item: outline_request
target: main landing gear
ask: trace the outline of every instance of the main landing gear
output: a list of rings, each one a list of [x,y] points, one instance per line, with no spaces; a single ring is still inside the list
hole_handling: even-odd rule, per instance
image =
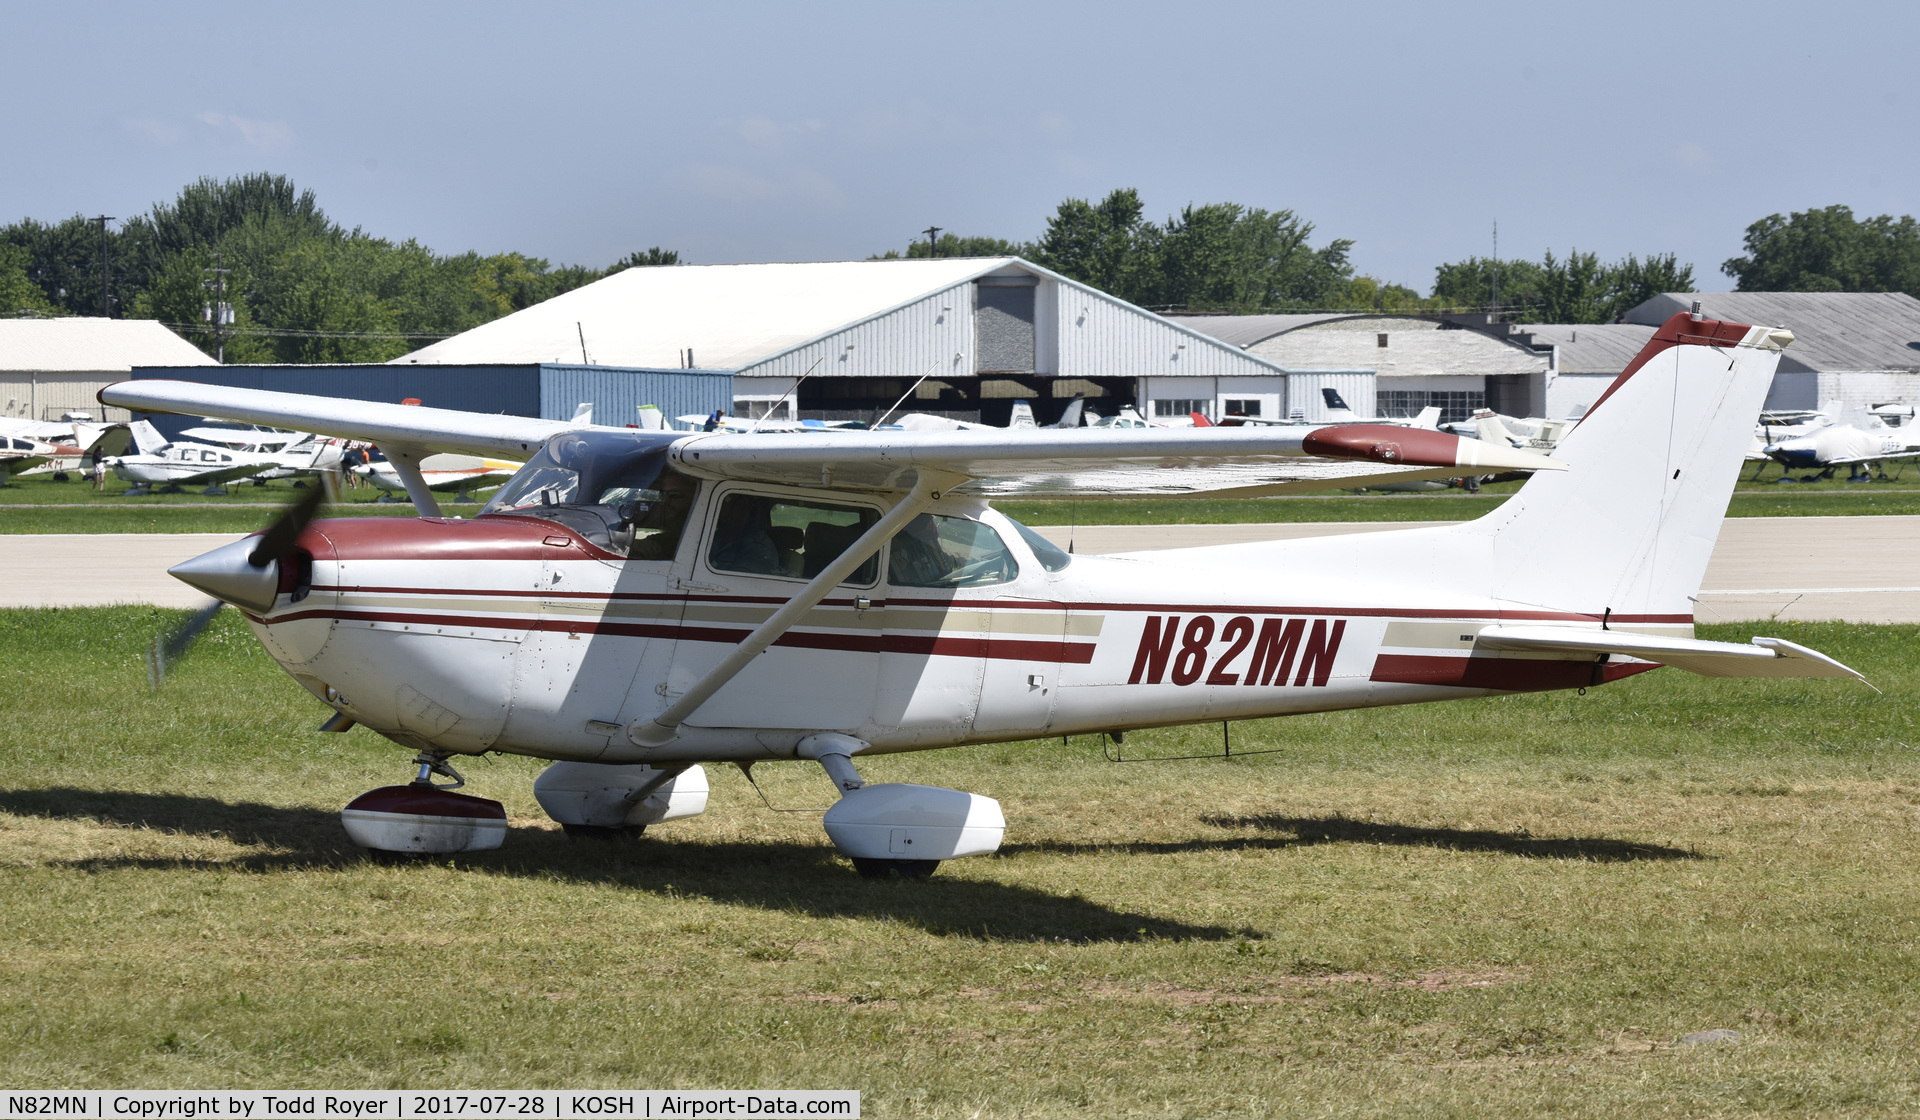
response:
[[[415,758],[419,773],[411,784],[382,787],[359,796],[342,811],[342,822],[350,838],[375,858],[389,861],[415,859],[429,855],[489,850],[501,847],[508,825],[503,805],[497,801],[451,792],[465,784],[462,776],[447,763],[448,754],[423,750]],[[432,780],[437,775],[451,779],[450,784],[440,785]]]
[[[824,814],[823,824],[831,841],[863,877],[882,878],[897,874],[911,879],[931,876],[941,861],[996,851],[1005,832],[1005,819],[997,800],[950,789],[902,783],[867,785],[853,766],[852,756],[869,747],[867,743],[847,735],[828,733],[810,736],[797,744],[799,757],[816,759],[841,791],[841,799]]]

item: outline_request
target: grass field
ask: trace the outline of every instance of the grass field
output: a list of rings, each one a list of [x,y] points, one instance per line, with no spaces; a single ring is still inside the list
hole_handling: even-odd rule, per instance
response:
[[[1315,495],[1258,499],[1166,499],[1064,502],[1002,501],[994,504],[1009,515],[1030,525],[1262,523],[1316,521],[1428,521],[1473,519],[1495,508],[1521,484],[1509,483],[1487,487],[1479,496],[1456,491],[1421,494]],[[79,482],[61,484],[34,477],[0,488],[0,533],[131,533],[250,532],[270,519],[273,511],[257,505],[291,500],[295,493],[282,481],[263,488],[237,486],[227,498],[206,498],[196,493],[127,498],[118,482],[104,495]],[[1920,515],[1920,489],[1910,482],[1858,485],[1837,481],[1792,485],[1742,482],[1730,503],[1729,516]],[[379,492],[365,487],[346,491],[347,505],[325,508],[323,516],[410,515],[411,505],[373,502]],[[451,515],[472,516],[479,504],[455,505],[445,496],[442,508]]]
[[[364,732],[317,734],[324,710],[279,673],[228,613],[160,696],[147,693],[137,651],[167,611],[0,611],[0,1081],[17,1086],[765,1086],[861,1088],[867,1116],[1910,1116],[1920,1109],[1920,753],[1920,629],[1839,625],[1768,626],[1862,668],[1884,692],[1833,682],[1715,682],[1664,670],[1591,691],[1235,724],[1236,760],[1113,766],[1090,738],[963,749],[865,762],[870,780],[921,780],[1000,797],[1012,825],[1000,855],[948,864],[931,882],[864,882],[834,855],[811,814],[767,812],[735,770],[710,767],[713,807],[628,845],[570,844],[540,815],[529,788],[539,763],[500,757],[466,764],[472,791],[506,801],[516,827],[502,851],[403,869],[364,863],[344,841],[336,811],[357,792],[407,777],[406,752]],[[810,764],[766,764],[755,775],[779,807],[825,806],[831,787]],[[1216,726],[1129,736],[1128,754],[1213,746]],[[1722,1027],[1738,1042],[1688,1045],[1682,1036]],[[1742,641],[1752,630],[1726,627],[1702,635]]]

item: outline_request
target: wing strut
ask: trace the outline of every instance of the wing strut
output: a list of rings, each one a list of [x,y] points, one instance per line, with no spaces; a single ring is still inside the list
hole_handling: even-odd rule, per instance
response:
[[[714,668],[686,691],[678,701],[648,722],[636,720],[628,727],[628,737],[639,746],[659,747],[675,739],[679,726],[762,652],[770,646],[902,528],[952,486],[965,481],[965,477],[921,470],[912,491],[747,637]]]
[[[424,456],[421,449],[415,446],[399,444],[381,444],[381,449],[393,466],[406,487],[409,497],[422,517],[441,517],[441,511],[433,494],[421,473],[419,462]]]

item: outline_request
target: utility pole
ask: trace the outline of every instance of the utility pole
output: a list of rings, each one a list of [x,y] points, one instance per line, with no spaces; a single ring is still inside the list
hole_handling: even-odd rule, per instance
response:
[[[1498,291],[1499,269],[1497,219],[1494,219],[1492,230],[1491,293],[1491,301],[1494,315],[1498,316]]]
[[[101,317],[110,317],[110,311],[108,257],[108,240],[106,223],[117,219],[102,215],[88,220],[99,223],[101,242]]]
[[[930,226],[924,232],[928,235],[929,241],[929,257],[934,257],[938,255],[938,244],[937,237],[938,233],[942,232],[942,227]]]
[[[207,279],[203,280],[203,287],[212,293],[212,299],[203,306],[203,320],[212,323],[216,341],[216,360],[224,364],[224,340],[226,329],[234,320],[232,309],[226,297],[226,279],[231,270],[223,268],[223,254],[217,250],[214,255],[215,267],[202,270]]]

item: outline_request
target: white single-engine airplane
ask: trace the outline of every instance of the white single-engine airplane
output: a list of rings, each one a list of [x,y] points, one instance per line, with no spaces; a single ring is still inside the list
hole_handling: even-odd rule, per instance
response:
[[[951,789],[862,782],[856,761],[871,755],[1001,741],[1599,685],[1665,665],[1713,677],[1860,677],[1807,648],[1764,636],[1747,645],[1694,640],[1692,608],[1754,421],[1790,332],[1699,318],[1672,318],[1560,446],[1563,462],[1438,432],[1362,424],[1307,431],[1049,430],[944,433],[698,434],[606,428],[152,380],[108,386],[101,401],[138,410],[203,413],[378,442],[406,480],[423,517],[308,520],[319,499],[310,494],[265,531],[174,567],[175,576],[239,608],[275,660],[333,712],[330,729],[362,723],[415,752],[416,781],[363,794],[342,813],[350,836],[374,852],[449,852],[497,847],[507,826],[500,804],[433,784],[453,756],[502,751],[555,760],[534,785],[544,810],[571,830],[615,833],[703,810],[707,785],[698,764],[813,759],[843,792],[822,823],[862,874],[929,874],[940,860],[994,851],[1006,826],[997,801]],[[1353,485],[1359,478],[1451,477],[1461,469],[1537,471],[1501,508],[1473,522],[1391,532],[1098,557],[1068,555],[991,508],[986,498],[1009,493],[1260,493]],[[417,466],[433,452],[531,457],[473,520],[441,518]],[[175,653],[220,604],[216,601],[164,651]]]
[[[523,466],[522,462],[467,455],[441,454],[427,457],[418,464],[422,477],[430,489],[436,492],[457,492],[456,503],[467,503],[469,490],[481,490],[505,481]],[[391,462],[381,460],[354,466],[350,470],[384,491],[405,493],[408,485]],[[388,500],[384,494],[380,501]]]

